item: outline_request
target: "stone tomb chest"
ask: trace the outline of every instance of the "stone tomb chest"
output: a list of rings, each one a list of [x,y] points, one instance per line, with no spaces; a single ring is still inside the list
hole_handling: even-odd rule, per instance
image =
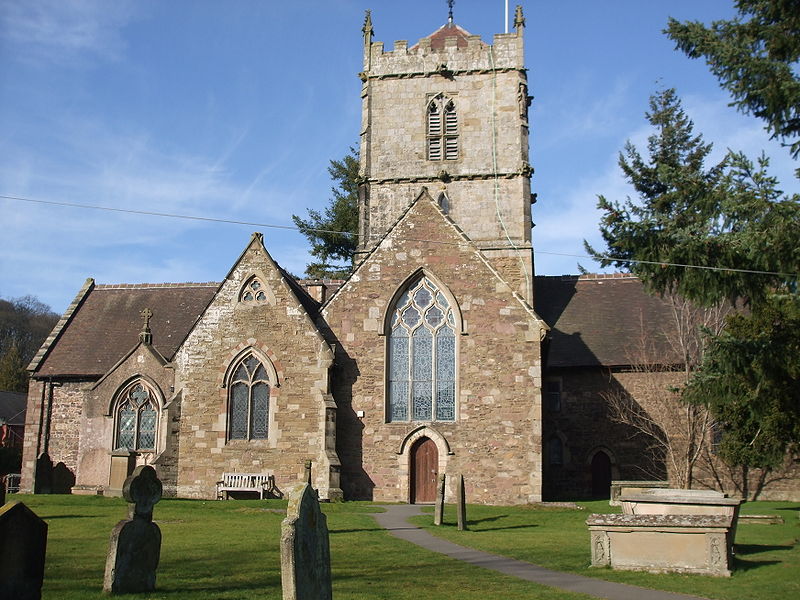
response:
[[[647,489],[623,489],[620,496],[623,514],[630,515],[683,515],[724,516],[730,519],[731,532],[729,538],[728,554],[733,555],[733,547],[741,500],[727,497],[724,493],[711,490],[662,489],[657,488]]]
[[[615,569],[706,574],[717,576],[730,576],[731,555],[728,550],[732,543],[732,518],[724,515],[680,515],[666,514],[644,515],[618,514],[593,514],[587,520],[591,542],[592,567],[610,566]]]

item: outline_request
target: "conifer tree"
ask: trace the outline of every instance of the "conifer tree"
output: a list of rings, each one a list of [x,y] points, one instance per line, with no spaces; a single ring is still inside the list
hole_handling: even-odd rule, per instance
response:
[[[306,266],[306,275],[311,278],[339,278],[347,276],[351,272],[353,258],[357,247],[359,164],[357,152],[351,147],[349,153],[340,160],[331,160],[328,171],[332,179],[336,184],[332,189],[332,196],[323,214],[313,209],[308,209],[308,219],[302,219],[296,215],[292,216],[294,223],[311,244],[311,255],[320,260]]]
[[[600,195],[598,206],[604,212],[600,228],[608,249],[604,255],[585,245],[604,264],[630,268],[652,292],[686,298],[706,307],[725,301],[747,303],[749,312],[731,317],[723,334],[710,336],[706,353],[697,372],[683,392],[683,400],[708,406],[720,424],[723,435],[719,454],[732,464],[772,468],[800,443],[800,353],[800,299],[797,294],[797,275],[800,258],[800,196],[783,197],[776,180],[768,175],[768,161],[763,156],[755,164],[742,154],[729,151],[722,161],[706,166],[711,146],[695,133],[674,90],[667,89],[652,96],[647,118],[656,131],[648,140],[648,154],[646,158],[629,142],[620,156],[620,167],[638,197],[615,203]]]
[[[680,50],[692,58],[703,57],[723,88],[731,94],[734,106],[765,121],[767,129],[772,135],[790,146],[792,155],[796,160],[800,155],[800,41],[800,0],[737,0],[735,4],[739,14],[734,19],[714,21],[710,26],[694,21],[683,23],[670,18],[666,32]]]

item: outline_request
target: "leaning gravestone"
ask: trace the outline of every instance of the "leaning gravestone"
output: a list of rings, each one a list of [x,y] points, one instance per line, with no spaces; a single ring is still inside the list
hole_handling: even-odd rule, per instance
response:
[[[457,481],[457,488],[456,492],[457,496],[457,528],[462,531],[467,529],[466,518],[465,488],[463,474],[459,474]]]
[[[160,557],[161,533],[159,528],[152,520],[153,507],[162,497],[162,484],[152,466],[139,466],[125,481],[123,488],[123,496],[129,503],[129,519],[120,521],[112,531],[106,565],[103,588],[105,592],[117,594],[150,592],[155,590],[156,570]]]
[[[283,594],[283,600],[331,600],[332,594],[329,541],[326,517],[320,510],[317,493],[309,484],[305,483],[290,494],[286,517],[282,523],[281,538],[281,574]]]
[[[48,525],[20,501],[8,503],[0,509],[0,598],[20,600],[40,600],[43,581]]]
[[[443,522],[443,518],[445,494],[445,487],[446,475],[443,473],[438,476],[436,492],[436,500],[434,516],[434,525],[441,526]]]

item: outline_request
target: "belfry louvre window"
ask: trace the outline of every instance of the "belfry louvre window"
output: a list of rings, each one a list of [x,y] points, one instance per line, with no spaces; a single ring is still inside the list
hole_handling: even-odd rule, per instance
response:
[[[454,102],[440,93],[428,103],[427,112],[427,158],[432,161],[449,160],[458,160],[458,120]]]
[[[422,277],[407,289],[396,302],[392,315],[391,331],[388,337],[388,392],[387,421],[393,422],[412,421],[455,421],[455,373],[456,369],[455,326],[453,311],[446,297],[430,279]]]
[[[119,449],[124,448],[134,451],[153,451],[155,447],[157,424],[157,406],[152,393],[141,381],[130,385],[120,396],[116,411],[116,437],[115,448]]]
[[[233,371],[229,386],[228,431],[228,439],[248,440],[257,439],[266,439],[268,435],[268,418],[270,389],[268,375],[262,363],[254,355],[250,354],[239,362]]]

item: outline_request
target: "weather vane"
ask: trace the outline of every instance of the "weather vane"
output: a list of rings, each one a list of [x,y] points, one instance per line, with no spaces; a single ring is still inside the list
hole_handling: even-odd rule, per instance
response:
[[[448,19],[451,24],[453,21],[453,12],[454,0],[447,0],[448,5],[449,9],[449,15]]]

